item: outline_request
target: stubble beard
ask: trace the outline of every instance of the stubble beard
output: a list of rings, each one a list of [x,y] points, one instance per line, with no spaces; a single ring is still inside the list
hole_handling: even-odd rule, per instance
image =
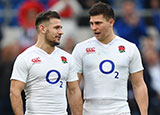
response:
[[[54,47],[60,44],[59,42],[53,41],[48,40],[49,45],[52,47]]]
[[[51,45],[53,47],[54,47],[60,44],[61,43],[55,42],[51,42],[50,46]]]
[[[54,47],[60,44],[59,42],[49,40],[49,36],[46,34],[45,39],[47,42],[51,47]]]

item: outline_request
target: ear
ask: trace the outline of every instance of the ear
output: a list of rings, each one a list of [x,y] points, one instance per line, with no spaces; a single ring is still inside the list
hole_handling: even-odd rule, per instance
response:
[[[47,27],[45,25],[41,24],[40,23],[39,28],[40,32],[44,34],[45,32],[46,34]]]
[[[115,21],[112,17],[110,20],[109,18],[110,25],[113,27]]]

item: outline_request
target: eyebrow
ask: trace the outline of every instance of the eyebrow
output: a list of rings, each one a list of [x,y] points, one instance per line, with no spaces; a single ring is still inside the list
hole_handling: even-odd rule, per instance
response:
[[[56,25],[56,26],[53,27],[55,28],[64,28],[60,25]]]

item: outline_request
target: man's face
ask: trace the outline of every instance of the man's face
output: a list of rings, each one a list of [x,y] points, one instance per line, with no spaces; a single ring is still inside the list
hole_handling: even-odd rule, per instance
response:
[[[98,40],[102,42],[106,40],[104,39],[108,39],[106,38],[111,34],[113,27],[113,19],[109,19],[108,22],[105,17],[101,14],[100,15],[92,16],[90,16],[90,25],[93,32],[95,36]]]
[[[46,42],[52,46],[55,46],[60,44],[60,40],[62,33],[63,35],[61,21],[60,20],[56,18],[51,18],[53,19],[50,19],[49,23],[47,25],[47,29],[45,34],[45,38]]]

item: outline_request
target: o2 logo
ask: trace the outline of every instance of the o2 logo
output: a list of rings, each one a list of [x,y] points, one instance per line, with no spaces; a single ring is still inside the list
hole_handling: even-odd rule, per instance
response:
[[[48,71],[48,72],[46,76],[46,81],[51,84],[55,84],[59,82],[60,81],[60,88],[63,88],[63,82],[61,81],[60,80],[61,76],[60,72],[59,72],[56,70],[52,70]],[[51,73],[53,73],[57,74],[58,77],[57,78],[55,81],[51,81],[50,78],[49,78]]]
[[[115,74],[114,78],[117,79],[119,79],[118,75],[120,74],[116,71],[114,72],[115,68],[115,63],[114,65],[113,61],[109,60],[104,60],[100,63],[99,67],[100,71],[104,74],[111,74],[112,72],[116,73]],[[104,63],[105,64],[110,64],[111,67],[110,70],[105,71],[105,68],[103,68]]]

